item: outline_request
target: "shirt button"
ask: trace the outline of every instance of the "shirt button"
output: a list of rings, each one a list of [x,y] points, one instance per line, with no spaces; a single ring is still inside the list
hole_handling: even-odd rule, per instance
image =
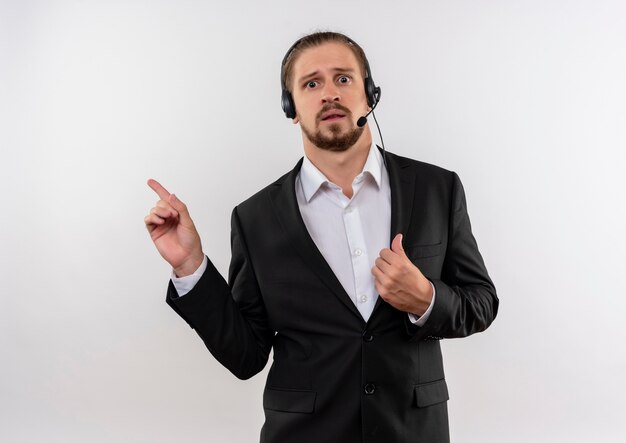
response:
[[[361,295],[359,299],[362,303],[366,302],[368,299],[367,295]]]
[[[357,256],[361,256],[362,254],[362,250],[360,249],[356,249],[354,252],[355,255]]]
[[[375,391],[375,385],[371,383],[369,383],[364,386],[364,393],[367,395],[373,395]]]

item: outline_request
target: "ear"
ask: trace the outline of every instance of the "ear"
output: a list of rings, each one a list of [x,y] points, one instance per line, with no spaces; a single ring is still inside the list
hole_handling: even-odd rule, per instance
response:
[[[299,119],[298,116],[295,116],[292,120],[293,124],[297,124],[299,123]]]

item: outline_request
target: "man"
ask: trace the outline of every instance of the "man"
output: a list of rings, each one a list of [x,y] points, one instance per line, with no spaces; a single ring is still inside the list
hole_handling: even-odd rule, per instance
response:
[[[439,338],[461,337],[486,329],[497,315],[498,299],[472,235],[462,185],[454,172],[380,151],[373,143],[370,130],[363,117],[376,105],[380,96],[361,48],[346,36],[334,33],[315,33],[297,41],[284,58],[281,73],[283,111],[301,127],[305,155],[294,169],[232,210],[232,255],[228,284],[203,253],[201,242],[185,205],[154,180],[148,182],[161,198],[144,221],[159,252],[172,265],[174,274],[167,293],[167,303],[196,330],[212,354],[237,377],[247,379],[262,370],[273,347],[274,357],[263,398],[266,421],[261,432],[262,443],[309,442],[448,442],[447,395]]]

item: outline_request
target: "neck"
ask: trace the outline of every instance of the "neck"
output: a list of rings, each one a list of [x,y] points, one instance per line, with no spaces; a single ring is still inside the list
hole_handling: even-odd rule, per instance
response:
[[[368,126],[366,126],[361,136],[355,144],[345,151],[339,152],[330,151],[321,149],[312,144],[303,134],[304,148],[305,156],[331,181],[342,188],[343,193],[350,199],[353,193],[352,184],[356,176],[361,173],[367,159],[372,142],[371,133]]]

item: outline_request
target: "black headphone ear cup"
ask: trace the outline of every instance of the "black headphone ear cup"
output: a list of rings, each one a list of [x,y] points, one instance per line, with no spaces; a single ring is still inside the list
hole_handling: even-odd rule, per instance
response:
[[[369,106],[372,107],[376,104],[377,100],[376,93],[376,87],[371,77],[366,77],[364,80],[365,92],[367,100]]]
[[[281,98],[281,105],[286,117],[292,119],[296,117],[295,106],[291,93],[287,90],[283,88]]]

